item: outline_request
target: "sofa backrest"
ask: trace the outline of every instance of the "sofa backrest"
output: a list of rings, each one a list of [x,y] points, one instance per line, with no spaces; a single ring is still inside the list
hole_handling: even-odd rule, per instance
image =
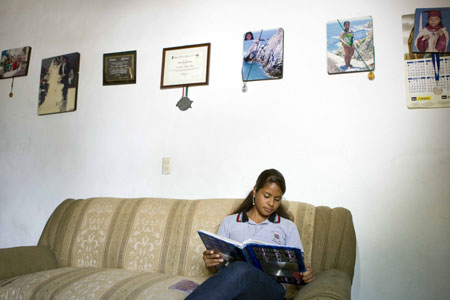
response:
[[[116,198],[91,198],[82,200],[67,199],[58,206],[49,219],[39,241],[39,245],[47,246],[53,251],[60,267],[72,266],[81,267],[102,267],[159,272],[174,275],[195,276],[208,275],[203,263],[202,254],[204,247],[197,233],[201,229],[216,233],[222,219],[238,206],[242,199],[217,199],[187,200],[156,198],[122,199]],[[316,272],[336,268],[346,271],[353,279],[356,245],[355,233],[350,212],[342,208],[315,207],[305,203],[288,201],[284,201],[298,226],[305,251],[305,259],[311,263]]]

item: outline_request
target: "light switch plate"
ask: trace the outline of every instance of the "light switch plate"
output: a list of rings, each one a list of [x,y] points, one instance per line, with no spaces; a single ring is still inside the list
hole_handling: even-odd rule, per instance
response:
[[[166,157],[162,158],[162,175],[170,175],[171,173],[171,160],[173,160],[169,157]]]

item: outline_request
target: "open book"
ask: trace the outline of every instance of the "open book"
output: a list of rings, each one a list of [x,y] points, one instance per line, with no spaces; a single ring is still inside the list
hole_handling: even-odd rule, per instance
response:
[[[226,238],[220,236],[216,234],[201,230],[197,231],[207,250],[216,250],[221,253],[226,263],[238,260],[244,261],[256,267],[272,277],[279,282],[293,284],[302,284],[300,272],[305,272],[306,270],[303,258],[303,254],[299,248],[277,245],[254,240],[247,240],[242,243]]]

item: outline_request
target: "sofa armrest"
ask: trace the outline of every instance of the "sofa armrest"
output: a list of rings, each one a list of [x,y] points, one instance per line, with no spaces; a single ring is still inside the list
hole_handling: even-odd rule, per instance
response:
[[[297,294],[294,299],[297,300],[327,299],[340,300],[349,300],[351,297],[351,280],[346,272],[342,271],[338,269],[331,269],[316,274],[316,279],[312,282],[302,287]]]
[[[58,267],[56,259],[54,255],[50,250],[50,249],[44,246],[28,246],[26,247],[17,247],[0,249],[0,280],[9,278],[25,274],[56,268]]]

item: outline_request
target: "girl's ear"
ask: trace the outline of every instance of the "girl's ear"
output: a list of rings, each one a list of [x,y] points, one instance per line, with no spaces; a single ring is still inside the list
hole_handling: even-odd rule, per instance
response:
[[[253,196],[256,197],[256,185],[253,189]]]

